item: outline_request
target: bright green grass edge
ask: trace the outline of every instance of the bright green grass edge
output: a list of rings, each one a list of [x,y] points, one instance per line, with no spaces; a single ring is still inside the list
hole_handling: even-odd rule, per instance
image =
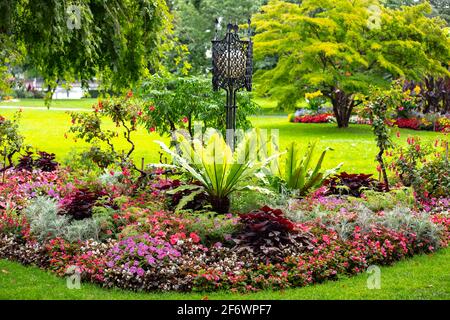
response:
[[[450,299],[450,247],[429,255],[419,255],[409,259],[401,261],[391,266],[381,267],[381,289],[367,289],[368,274],[363,274],[311,286],[280,291],[263,291],[250,294],[235,294],[227,292],[203,293],[178,293],[174,292],[164,293],[139,293],[117,289],[105,289],[89,283],[82,283],[80,290],[67,288],[65,279],[59,278],[48,272],[32,266],[25,267],[18,263],[0,259],[0,299],[33,299],[42,300],[79,299],[108,300],[125,299],[140,300],[165,299],[169,300],[190,299],[244,299],[248,300],[261,299],[287,300],[292,299],[328,299],[332,300],[339,299],[369,300],[378,299],[406,300],[415,299]]]

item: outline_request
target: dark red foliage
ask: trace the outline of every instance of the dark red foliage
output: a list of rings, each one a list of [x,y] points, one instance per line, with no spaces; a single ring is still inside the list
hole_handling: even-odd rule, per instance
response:
[[[344,172],[333,176],[328,179],[324,182],[324,186],[327,188],[326,193],[328,195],[334,194],[349,195],[356,197],[360,197],[362,192],[367,189],[382,192],[380,191],[385,191],[386,188],[384,184],[373,178],[372,179],[372,174],[351,174]]]
[[[92,217],[92,208],[95,204],[96,201],[100,198],[101,194],[93,192],[88,189],[77,189],[69,195],[64,198],[60,203],[62,207],[63,212],[71,217],[76,220],[80,220]]]
[[[32,155],[33,155],[33,152],[27,151],[26,154],[19,158],[18,163],[15,167],[16,170],[25,170],[30,172],[33,170],[33,166],[34,162]]]
[[[33,159],[33,152],[29,151],[19,159],[18,164],[14,169],[19,170],[33,171],[33,169],[37,169],[46,172],[51,172],[56,170],[59,164],[55,161],[55,154],[51,153],[52,154],[42,151],[38,152],[38,156],[37,159]]]
[[[55,154],[53,153],[50,154],[46,152],[42,151],[41,151],[39,152],[38,153],[39,157],[35,160],[34,165],[36,169],[39,169],[45,172],[51,172],[56,170],[59,164],[55,161]]]
[[[307,249],[311,250],[313,246],[311,241],[312,237],[309,233],[299,231],[293,222],[286,218],[281,210],[265,206],[260,209],[249,213],[240,215],[241,224],[244,226],[238,233],[234,235],[233,240],[236,244],[234,250],[240,251],[249,251],[264,262],[281,262],[287,255],[292,254],[292,251],[299,252],[303,251]]]

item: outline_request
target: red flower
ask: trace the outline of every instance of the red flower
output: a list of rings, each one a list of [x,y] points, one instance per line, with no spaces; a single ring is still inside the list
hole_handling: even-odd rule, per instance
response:
[[[131,98],[133,96],[133,92],[130,90],[127,94],[127,98]]]
[[[130,173],[128,169],[127,168],[123,168],[122,171],[123,176],[127,177],[130,176]]]
[[[186,117],[185,116],[182,120],[182,122],[187,123],[188,122],[188,118]]]
[[[400,133],[398,130],[396,133],[397,138],[400,138]]]
[[[149,110],[152,111],[156,110],[155,109],[155,108],[152,104],[150,107],[149,105]]]
[[[152,127],[148,130],[151,132],[155,132],[155,127]]]
[[[137,116],[141,116],[142,115],[142,111],[140,109],[137,114],[139,115]]]
[[[190,233],[189,237],[192,239],[194,243],[196,243],[200,242],[201,239],[200,238],[197,234],[192,232],[193,233]]]

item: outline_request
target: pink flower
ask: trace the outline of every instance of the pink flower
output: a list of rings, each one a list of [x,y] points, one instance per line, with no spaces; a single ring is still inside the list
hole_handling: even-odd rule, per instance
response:
[[[324,242],[328,245],[330,244],[330,239],[328,235],[323,235],[322,238]]]
[[[188,118],[187,117],[183,117],[182,122],[187,123],[188,122]]]
[[[192,232],[193,233],[190,233],[189,237],[194,241],[192,242],[196,243],[200,242],[201,239],[200,238],[196,233]]]

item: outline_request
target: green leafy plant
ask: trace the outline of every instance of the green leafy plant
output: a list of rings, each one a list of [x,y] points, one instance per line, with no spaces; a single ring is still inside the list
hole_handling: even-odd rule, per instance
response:
[[[17,111],[14,115],[12,119],[7,119],[0,115],[0,153],[1,157],[6,159],[8,161],[8,165],[5,163],[2,170],[8,167],[13,167],[13,156],[21,150],[23,146],[24,137],[19,133],[19,123],[21,115],[21,111]]]
[[[154,131],[162,135],[171,135],[172,143],[176,144],[175,130],[185,129],[192,137],[194,134],[194,126],[195,122],[201,123],[203,128],[216,128],[220,130],[224,133],[225,125],[225,110],[223,106],[224,98],[222,92],[215,92],[211,90],[211,84],[209,79],[205,77],[175,77],[167,74],[163,75],[156,74],[148,78],[143,84],[140,93],[147,103],[143,110],[143,116],[139,119],[150,132]],[[240,112],[237,115],[237,127],[244,129],[251,128],[251,124],[247,117],[256,113],[258,106],[251,99],[251,95],[247,93],[240,93],[237,98]],[[222,113],[223,117],[219,116]]]
[[[333,169],[322,171],[322,164],[327,151],[332,150],[331,148],[324,149],[314,166],[312,159],[316,148],[317,142],[309,143],[305,153],[301,155],[299,145],[293,141],[289,146],[285,158],[285,166],[283,171],[277,163],[273,163],[269,170],[269,180],[272,186],[280,192],[286,191],[296,196],[305,196],[305,195],[321,186],[325,179],[334,174],[339,170],[342,165],[342,163]]]
[[[259,152],[260,147],[256,143],[257,136],[254,129],[246,134],[238,145],[233,153],[221,135],[216,131],[211,133],[204,146],[198,138],[191,141],[180,135],[178,137],[179,147],[181,155],[174,152],[162,142],[156,141],[164,151],[173,157],[174,162],[188,173],[191,177],[200,182],[201,186],[189,186],[190,189],[195,188],[199,190],[204,190],[208,195],[213,210],[219,213],[224,213],[228,212],[230,205],[229,195],[237,190],[244,188],[253,188],[250,186],[242,186],[242,181],[247,181],[253,178],[257,171],[269,163],[277,154],[259,161],[256,156]],[[175,188],[174,192],[180,191]],[[186,186],[182,186],[179,188],[186,188]]]
[[[131,162],[131,156],[135,149],[135,144],[132,138],[133,134],[137,131],[137,126],[138,118],[142,115],[141,106],[141,102],[137,99],[133,98],[133,94],[130,92],[124,97],[100,101],[93,106],[93,112],[89,113],[85,113],[73,112],[69,113],[72,119],[72,125],[68,131],[74,134],[76,140],[81,139],[90,144],[91,148],[82,154],[93,162],[101,168],[105,168],[115,163],[121,166],[128,166]],[[116,125],[117,130],[104,129],[102,121],[105,117],[109,119]],[[120,136],[127,142],[128,148],[121,150],[117,150],[117,140]]]
[[[446,149],[448,142],[444,139],[435,141],[434,145],[428,142],[422,142],[419,137],[408,137],[407,142],[408,144],[406,148],[400,147],[394,150],[391,154],[391,159],[390,168],[400,179],[405,186],[412,186],[417,196],[423,200],[427,200],[430,196],[437,197],[446,197],[450,192],[450,167]]]

